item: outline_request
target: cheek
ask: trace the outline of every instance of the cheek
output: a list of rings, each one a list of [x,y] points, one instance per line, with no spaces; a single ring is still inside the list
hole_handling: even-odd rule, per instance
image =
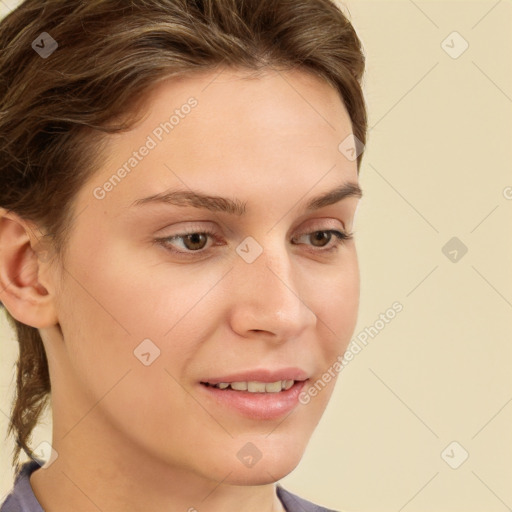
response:
[[[147,338],[154,340],[162,340],[163,345],[181,326],[183,321],[187,322],[190,315],[201,309],[202,299],[208,295],[225,272],[226,268],[212,268],[205,261],[203,269],[195,265],[181,264],[169,259],[162,248],[149,244],[146,248],[136,247],[127,239],[118,241],[110,246],[101,254],[96,254],[88,266],[98,269],[89,286],[94,292],[95,297],[99,297],[110,315],[106,320],[117,324],[121,332],[128,334],[133,342]],[[199,323],[192,327],[199,329]]]
[[[344,260],[339,269],[335,269],[323,279],[323,291],[316,290],[316,312],[318,319],[318,327],[332,341],[324,346],[330,355],[337,355],[345,349],[348,344],[356,326],[359,307],[360,287],[359,269],[355,252],[352,252]]]
[[[355,330],[358,315],[360,286],[359,271],[357,264],[357,260],[353,258],[350,265],[345,264],[342,270],[332,274],[324,293],[317,296],[316,308],[315,312],[318,318],[317,327],[317,336],[315,337],[316,349],[312,349],[311,353],[318,353],[320,363],[315,376],[303,390],[301,394],[299,409],[303,409],[304,415],[319,421],[332,395],[336,382],[341,376],[341,367],[340,363]]]
[[[65,373],[63,382],[69,389],[69,402],[74,403],[73,424],[84,418],[79,424],[81,429],[86,429],[95,423],[122,433],[133,443],[139,446],[144,445],[146,450],[156,450],[155,446],[168,442],[169,438],[182,439],[184,425],[192,412],[204,422],[207,418],[205,413],[180,385],[191,347],[178,343],[171,336],[159,337],[160,327],[154,327],[151,317],[145,316],[146,312],[138,308],[138,318],[148,320],[145,327],[139,325],[139,332],[145,332],[144,337],[133,330],[128,333],[108,314],[107,308],[116,302],[108,302],[108,295],[92,299],[80,289],[72,287],[72,293],[67,295],[71,307],[65,308],[62,329],[66,345],[67,359],[61,367]],[[142,300],[138,296],[133,302],[134,307],[142,306]],[[139,349],[143,340],[153,340],[154,345],[150,342]],[[166,328],[172,325],[172,318],[167,317]],[[99,306],[100,299],[104,308]],[[137,322],[134,315],[132,322]]]

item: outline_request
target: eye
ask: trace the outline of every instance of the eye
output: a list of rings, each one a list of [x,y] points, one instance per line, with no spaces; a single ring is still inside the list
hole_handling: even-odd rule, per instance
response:
[[[215,232],[207,229],[197,230],[198,229],[187,232],[179,233],[168,237],[158,238],[153,241],[159,243],[176,255],[186,257],[207,253],[214,244],[222,245]],[[353,233],[331,229],[327,230],[320,230],[304,233],[292,239],[292,242],[296,245],[311,245],[314,249],[309,252],[324,253],[334,251],[346,241],[353,238]],[[311,244],[305,244],[296,240],[306,239],[310,240]],[[213,239],[214,243],[207,248],[208,239]],[[180,242],[180,247],[175,248],[178,241]]]
[[[181,254],[207,252],[203,250],[206,245],[209,237],[217,240],[214,232],[207,229],[200,231],[192,231],[178,234],[155,240],[160,243],[173,252]],[[172,247],[171,243],[176,241],[182,241],[181,248],[177,250]]]
[[[329,229],[331,230],[320,230],[302,234],[297,239],[299,240],[303,238],[311,240],[313,247],[320,247],[320,249],[313,252],[329,252],[335,250],[347,240],[353,239],[353,233],[349,233],[342,231],[335,230]],[[331,240],[335,243],[330,244]]]

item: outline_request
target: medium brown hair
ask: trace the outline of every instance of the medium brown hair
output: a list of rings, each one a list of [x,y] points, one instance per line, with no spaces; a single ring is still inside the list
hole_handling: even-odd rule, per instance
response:
[[[361,43],[352,25],[333,0],[27,0],[0,22],[0,206],[37,225],[51,243],[58,258],[62,261],[73,218],[73,200],[83,184],[101,165],[101,148],[106,134],[128,130],[136,120],[134,116],[143,110],[141,101],[158,81],[169,77],[216,69],[222,66],[258,71],[267,67],[308,71],[325,80],[338,91],[350,116],[354,135],[365,145],[367,126],[366,108],[361,85],[365,64]],[[6,311],[19,343],[15,397],[8,431],[16,440],[12,463],[19,469],[19,456],[22,449],[31,457],[30,436],[49,399],[50,381],[47,360],[39,330],[16,320]],[[44,59],[32,46],[44,31],[58,43],[58,48]],[[362,157],[361,153],[357,160],[358,173]]]

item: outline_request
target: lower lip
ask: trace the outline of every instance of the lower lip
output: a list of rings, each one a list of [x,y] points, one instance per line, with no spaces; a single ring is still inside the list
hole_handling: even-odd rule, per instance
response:
[[[254,393],[246,391],[237,391],[230,389],[222,390],[213,386],[199,385],[205,393],[223,407],[227,407],[249,418],[260,420],[267,420],[276,419],[290,413],[298,404],[298,396],[308,380],[295,382],[293,386],[289,389],[274,393]]]

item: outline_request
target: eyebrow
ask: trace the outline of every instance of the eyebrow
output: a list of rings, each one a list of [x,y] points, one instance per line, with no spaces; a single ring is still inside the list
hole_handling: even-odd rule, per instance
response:
[[[208,195],[198,191],[190,190],[169,190],[162,193],[153,195],[134,201],[131,206],[140,206],[150,204],[168,204],[183,207],[193,207],[210,211],[223,212],[233,215],[241,216],[246,213],[246,203],[236,199]],[[307,211],[313,211],[339,202],[344,199],[351,197],[362,198],[362,191],[357,183],[348,182],[339,186],[334,189],[312,198],[307,202],[304,208]]]

